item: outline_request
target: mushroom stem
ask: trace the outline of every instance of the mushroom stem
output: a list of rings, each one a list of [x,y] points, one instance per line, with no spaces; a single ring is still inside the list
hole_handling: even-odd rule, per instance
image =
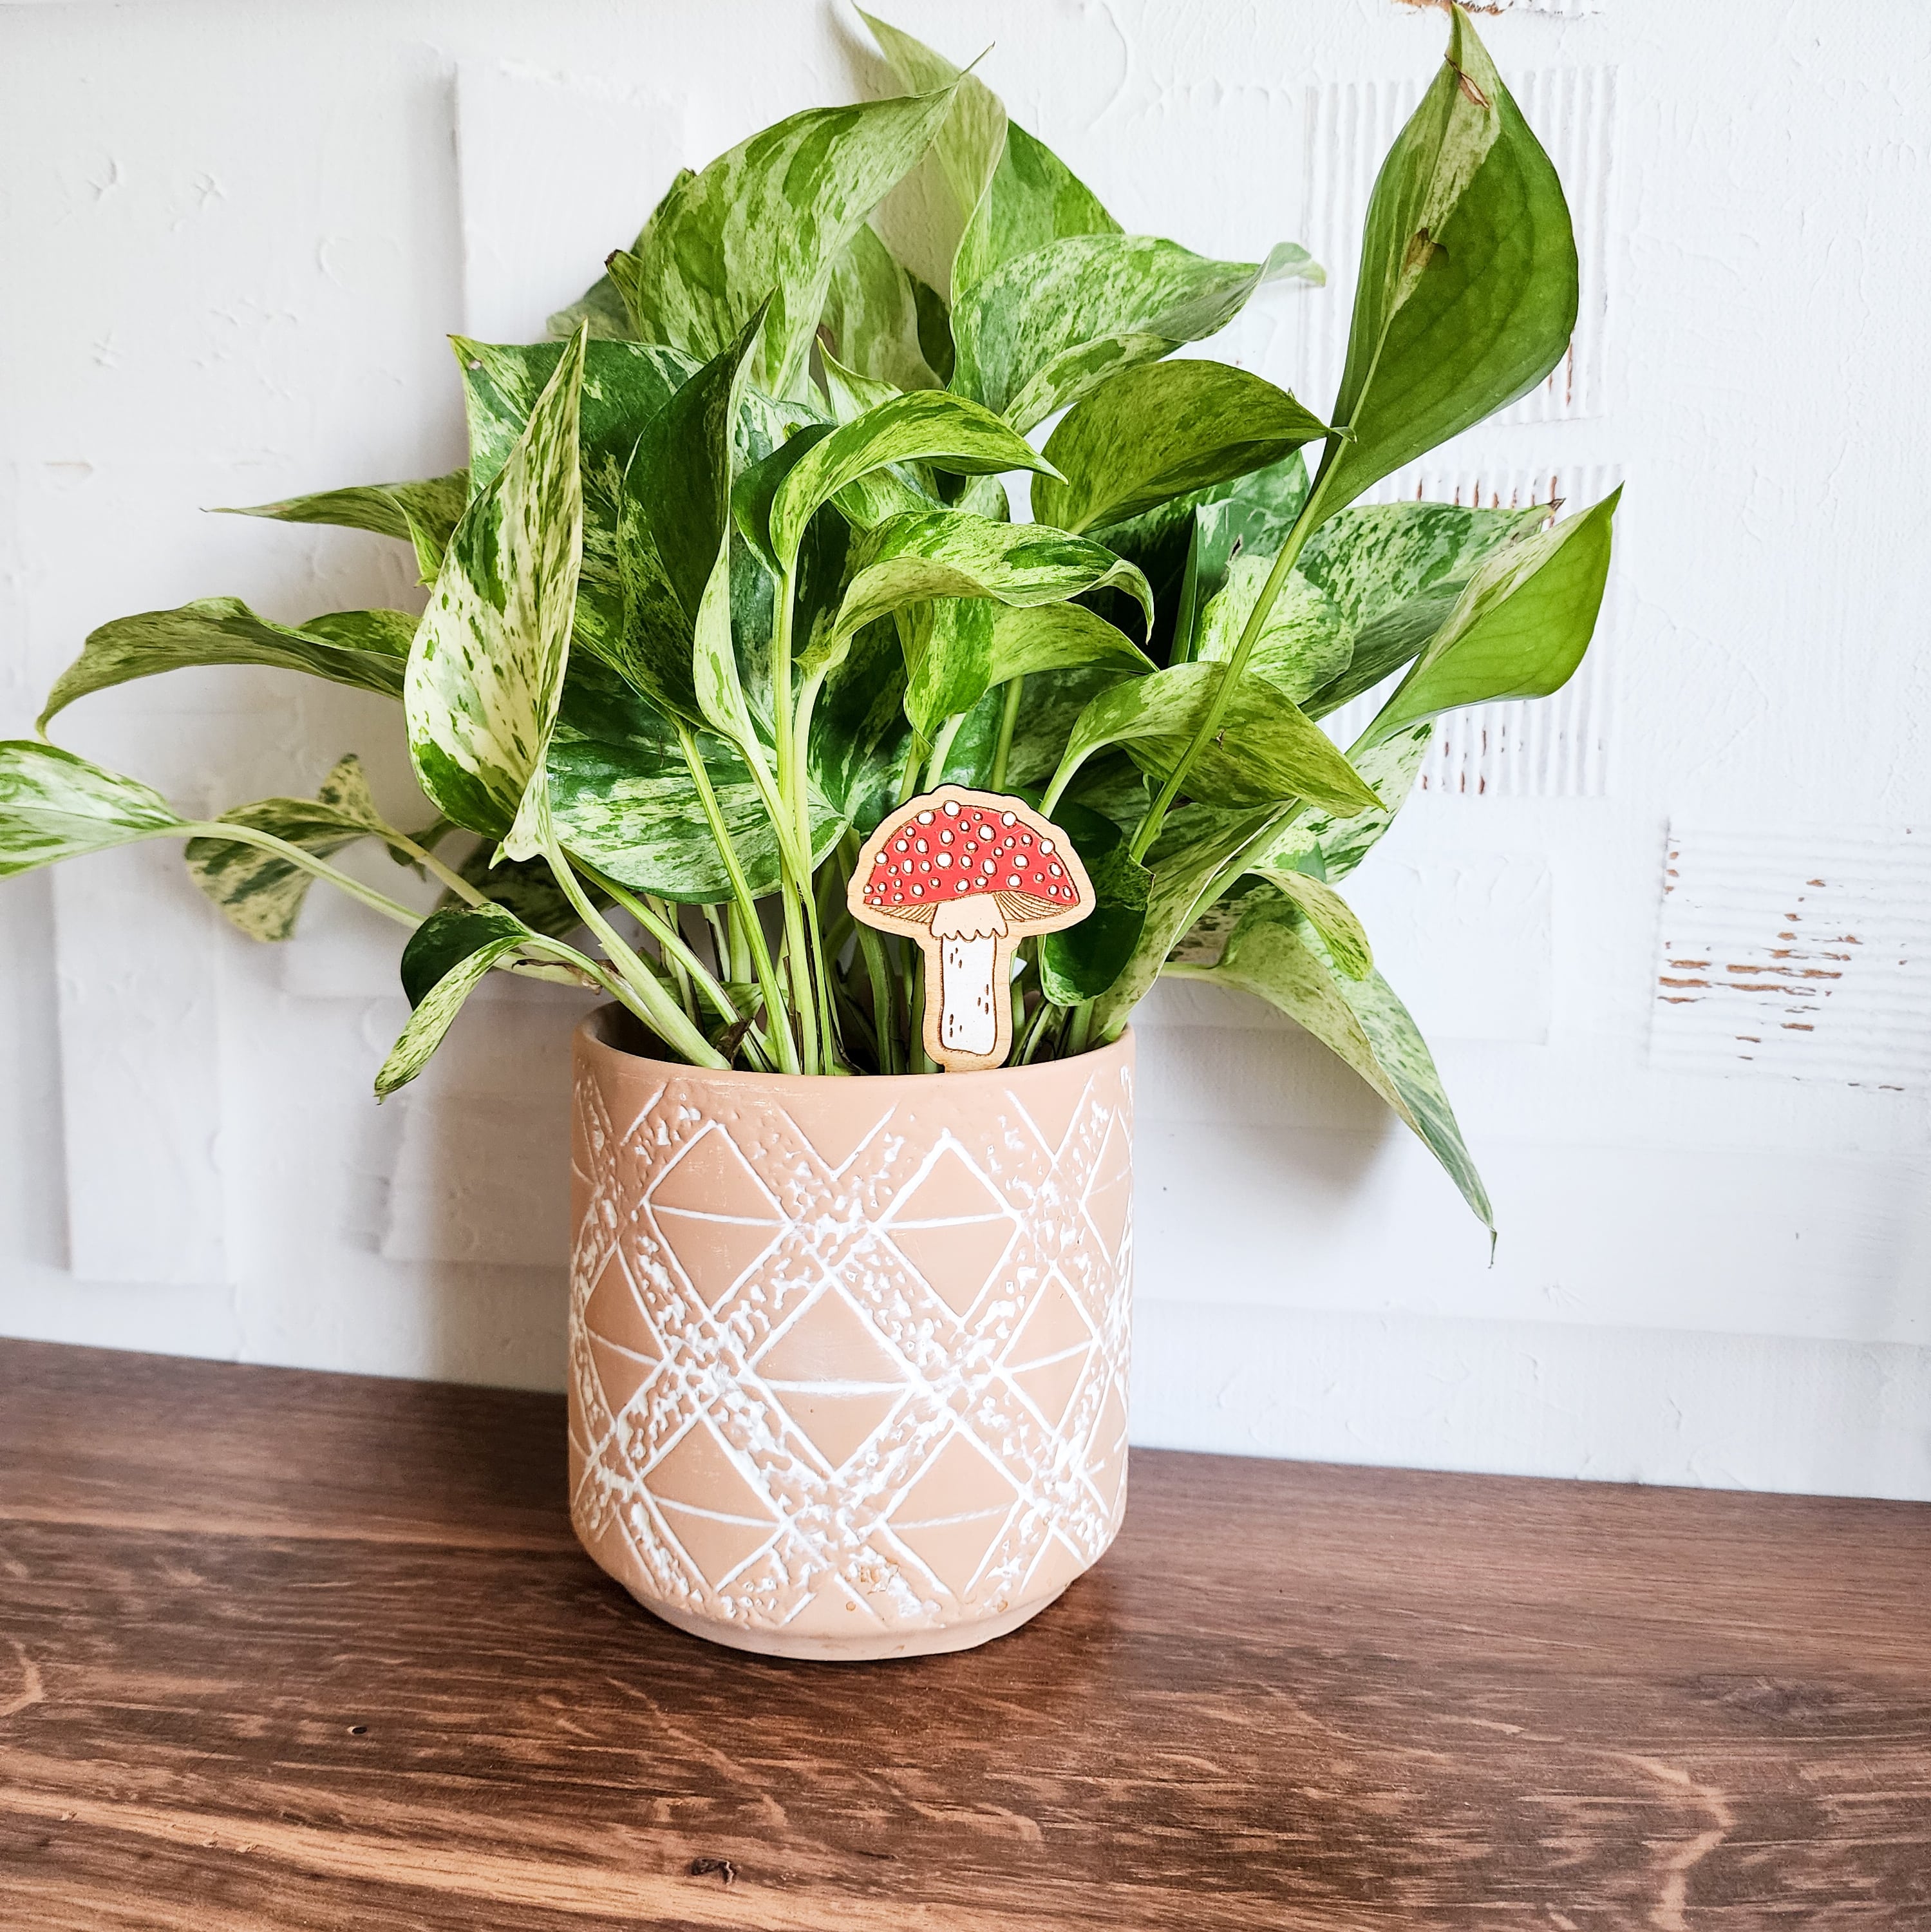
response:
[[[934,1058],[946,1052],[994,1058],[1001,1053],[1009,1025],[1009,1002],[1000,983],[1002,964],[1009,956],[1012,940],[997,898],[988,893],[940,905],[930,928],[937,977],[937,1040]]]
[[[1003,942],[1000,935],[986,934],[944,939],[940,943],[938,980],[940,1044],[946,1049],[976,1055],[992,1055],[997,1045],[998,1022],[995,999],[996,968]]]

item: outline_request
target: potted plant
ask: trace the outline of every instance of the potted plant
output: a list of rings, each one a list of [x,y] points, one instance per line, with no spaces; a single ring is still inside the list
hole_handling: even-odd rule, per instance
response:
[[[1490,1210],[1428,1051],[1338,889],[1400,809],[1436,716],[1457,706],[1553,692],[1581,661],[1600,603],[1615,499],[1571,514],[1358,502],[1378,481],[1533,388],[1565,352],[1576,313],[1576,258],[1561,185],[1463,13],[1452,9],[1447,59],[1384,164],[1368,212],[1345,376],[1323,414],[1243,369],[1171,352],[1218,331],[1267,280],[1321,276],[1299,248],[1229,262],[1129,233],[976,78],[874,21],[902,95],[793,116],[679,180],[544,344],[456,344],[471,433],[467,469],[427,482],[329,491],[253,512],[380,531],[415,546],[427,610],[335,612],[284,626],[223,598],[104,625],[54,687],[35,739],[0,746],[0,870],[16,871],[136,838],[181,837],[193,880],[250,936],[284,939],[317,877],[409,929],[400,971],[413,1012],[375,1082],[385,1095],[418,1072],[482,978],[508,971],[603,994],[577,1032],[570,1414],[574,1521],[592,1554],[660,1616],[727,1643],[783,1654],[874,1657],[976,1643],[1031,1616],[1105,1549],[1124,1505],[1133,1005],[1163,972],[1245,990],[1285,1012],[1357,1070],[1431,1148],[1485,1226]],[[202,822],[45,739],[63,708],[91,692],[184,664],[275,664],[391,695],[433,817],[407,831],[382,818],[351,757],[310,797],[260,800]],[[919,916],[877,880],[915,864],[921,820],[962,811],[991,886]],[[946,287],[928,286],[894,258],[870,217],[916,166],[945,224]],[[444,888],[425,916],[330,862],[365,838]],[[1345,751],[1319,721],[1376,692],[1380,708]]]

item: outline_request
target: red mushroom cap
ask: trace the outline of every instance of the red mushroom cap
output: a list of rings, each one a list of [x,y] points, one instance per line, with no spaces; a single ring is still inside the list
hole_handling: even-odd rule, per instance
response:
[[[869,840],[853,887],[854,905],[888,917],[927,924],[937,905],[988,894],[1015,926],[1048,920],[1066,924],[1092,905],[1091,890],[1083,872],[1055,827],[1017,800],[947,787],[925,799],[916,799],[888,818]]]

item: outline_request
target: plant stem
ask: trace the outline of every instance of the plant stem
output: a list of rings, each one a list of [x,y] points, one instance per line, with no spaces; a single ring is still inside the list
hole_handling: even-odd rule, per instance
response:
[[[720,1017],[727,1023],[735,1023],[742,1016],[725,988],[714,977],[664,912],[595,868],[584,864],[582,869],[590,879],[639,922],[663,950],[666,962],[674,974],[692,980]]]
[[[937,789],[942,782],[945,765],[952,747],[965,720],[966,713],[958,713],[946,719],[934,739],[924,789],[928,791]]]
[[[675,1001],[651,969],[601,914],[583,890],[546,819],[544,830],[544,854],[559,884],[584,922],[595,934],[644,1010],[638,1014],[666,1043],[691,1064],[723,1070],[729,1066]]]
[[[1216,736],[1254,648],[1291,571],[1315,526],[1332,465],[1324,461],[1321,471],[1288,535],[1200,723],[1129,846],[1129,856],[1138,862],[1155,841],[1167,814],[1200,753]]]
[[[490,903],[487,895],[436,857],[431,850],[408,836],[392,830],[381,836],[385,843],[406,853],[460,900],[474,908]]]
[[[1011,748],[1016,728],[1024,680],[1023,674],[1008,680],[1004,688],[1003,704],[988,778],[988,790],[997,792],[1004,790]]]
[[[1087,1047],[1093,1016],[1093,1003],[1083,1000],[1072,1010],[1069,1024],[1066,1050],[1069,1058],[1084,1052]]]
[[[247,844],[276,854],[333,885],[348,896],[391,920],[414,929],[421,925],[425,916],[349,877],[302,848],[273,834],[234,823],[191,822],[158,830],[148,836],[181,836],[188,838],[206,838]]]
[[[705,817],[730,884],[739,927],[764,998],[766,1034],[779,1070],[792,1074],[799,1071],[799,1059],[790,1020],[749,884],[715,794],[694,736],[688,725],[677,724],[680,743]],[[731,976],[738,976],[733,964]]]

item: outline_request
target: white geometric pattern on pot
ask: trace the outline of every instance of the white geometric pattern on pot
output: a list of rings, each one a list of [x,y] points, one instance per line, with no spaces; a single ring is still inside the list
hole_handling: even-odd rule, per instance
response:
[[[1000,1092],[994,1106],[948,1103],[942,1079],[881,1095],[876,1118],[814,1118],[808,1099],[721,1107],[701,1073],[659,1066],[616,1121],[597,1079],[581,1071],[574,1095],[579,1233],[574,1264],[571,1390],[574,1518],[592,1553],[646,1601],[728,1624],[845,1636],[992,1616],[1055,1590],[1096,1558],[1117,1529],[1122,1502],[1130,1246],[1130,1073],[1123,1063],[1057,1096]]]

